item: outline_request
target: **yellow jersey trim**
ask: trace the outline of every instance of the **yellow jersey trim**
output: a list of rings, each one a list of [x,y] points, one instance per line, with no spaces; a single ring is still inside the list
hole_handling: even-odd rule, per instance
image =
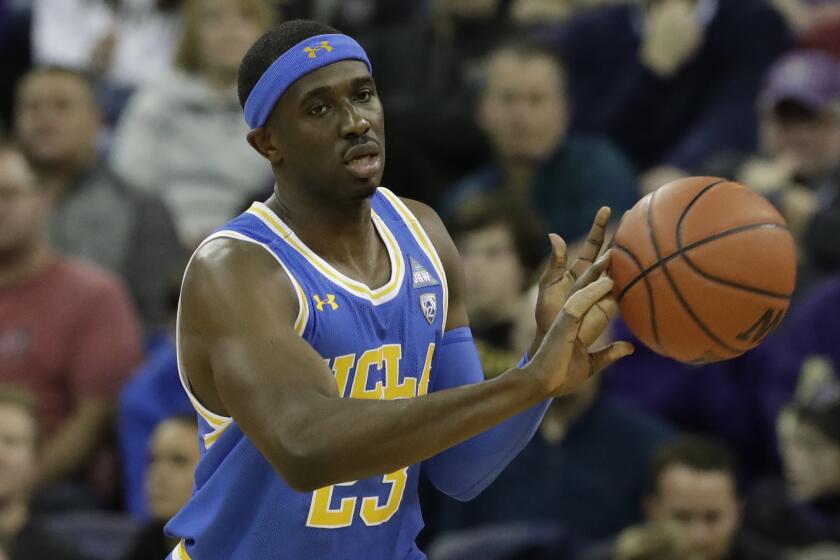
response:
[[[185,541],[182,539],[178,544],[173,550],[171,554],[172,560],[192,560],[186,549]]]
[[[188,268],[199,249],[212,240],[223,238],[238,240],[261,246],[279,263],[289,278],[297,297],[299,308],[294,324],[294,329],[297,334],[302,336],[308,322],[310,314],[309,305],[302,288],[300,284],[282,260],[266,245],[237,232],[224,230],[215,233],[203,240],[187,264]],[[176,348],[179,376],[182,385],[193,407],[201,417],[205,420],[212,430],[203,436],[205,449],[209,449],[221,436],[224,431],[234,422],[232,418],[214,413],[201,404],[191,391],[188,380],[181,367],[180,344],[176,332]],[[179,306],[177,322],[180,322],[180,306]]]
[[[367,300],[376,305],[388,302],[398,295],[405,276],[405,264],[398,242],[383,220],[372,210],[372,222],[384,243],[388,252],[391,269],[391,276],[388,282],[379,288],[372,289],[363,283],[348,277],[337,270],[303,243],[287,225],[269,208],[263,203],[255,202],[247,212],[255,216],[273,231],[286,243],[301,255],[326,278],[356,296]]]
[[[443,300],[442,330],[446,330],[446,325],[448,309],[448,285],[445,270],[437,252],[427,234],[417,218],[399,197],[389,190],[383,187],[379,187],[379,191],[387,198],[393,207],[402,218],[417,243],[423,250],[437,272],[442,284]]]

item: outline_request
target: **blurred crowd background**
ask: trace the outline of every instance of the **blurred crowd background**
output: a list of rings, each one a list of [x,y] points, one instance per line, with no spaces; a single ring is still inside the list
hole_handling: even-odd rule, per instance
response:
[[[384,185],[434,206],[446,222],[464,260],[471,322],[488,378],[514,365],[528,346],[533,327],[534,282],[549,248],[546,232],[559,232],[574,250],[601,204],[611,206],[616,219],[648,191],[683,175],[716,175],[740,181],[768,197],[785,216],[799,247],[799,282],[788,317],[760,348],[728,362],[689,367],[660,357],[643,348],[573,395],[555,400],[533,441],[489,489],[471,503],[459,503],[424,488],[424,548],[436,559],[677,560],[840,560],[840,132],[840,1],[820,0],[0,0],[0,560],[163,558],[171,547],[161,528],[189,497],[198,454],[195,418],[178,378],[173,336],[180,277],[190,252],[205,235],[272,191],[270,168],[245,142],[246,129],[235,91],[239,60],[256,38],[279,20],[314,17],[355,36],[369,52],[386,116],[388,159]],[[618,320],[611,336],[633,339]]]

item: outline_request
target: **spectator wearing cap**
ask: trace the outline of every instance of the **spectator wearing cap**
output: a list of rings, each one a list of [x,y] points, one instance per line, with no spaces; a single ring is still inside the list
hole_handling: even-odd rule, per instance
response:
[[[111,161],[116,174],[141,192],[160,197],[172,214],[182,244],[190,251],[208,234],[234,216],[246,198],[256,196],[269,187],[272,180],[262,164],[262,158],[247,144],[246,135],[249,129],[243,118],[236,89],[239,65],[247,49],[274,23],[276,13],[266,0],[186,0],[184,7],[184,32],[175,56],[175,69],[139,90],[126,106],[114,134]]]
[[[21,81],[16,91],[15,108],[15,134],[35,173],[39,184],[49,191],[55,200],[49,223],[50,242],[62,253],[87,259],[121,277],[129,289],[146,328],[150,330],[159,327],[166,317],[167,300],[173,279],[180,276],[185,262],[185,255],[178,242],[170,214],[157,198],[137,193],[114,175],[97,153],[101,129],[101,113],[90,82],[85,75],[75,70],[55,67],[33,69]]]
[[[784,465],[784,480],[779,483],[767,483],[756,490],[747,508],[746,523],[751,531],[769,541],[792,552],[799,552],[821,544],[832,543],[838,546],[834,552],[840,556],[840,386],[832,363],[820,358],[810,358],[803,366],[801,379],[795,396],[779,415],[778,434],[782,461]]]
[[[840,268],[840,250],[835,241],[840,233],[840,113],[840,62],[825,53],[811,51],[796,51],[780,59],[771,69],[758,100],[760,153],[744,158],[735,158],[727,164],[710,167],[709,172],[725,176],[731,176],[774,200],[785,217],[803,252],[807,266],[800,288],[810,285],[815,277]]]
[[[40,458],[39,485],[57,487],[50,497],[73,495],[69,505],[90,504],[93,493],[84,475],[104,442],[111,420],[115,395],[131,370],[139,363],[142,349],[139,325],[129,298],[122,284],[109,273],[92,264],[58,255],[48,242],[47,232],[51,203],[50,193],[37,179],[22,151],[12,145],[0,146],[0,383],[25,387],[38,397],[40,429],[43,436]]]
[[[560,234],[570,244],[582,238],[589,229],[591,216],[603,205],[611,206],[614,216],[619,216],[634,204],[637,198],[635,173],[631,165],[608,141],[595,137],[568,136],[568,126],[571,116],[571,107],[568,99],[565,67],[552,50],[541,43],[529,41],[513,41],[496,47],[487,60],[485,82],[478,104],[478,122],[494,149],[494,159],[454,185],[443,199],[440,209],[444,217],[451,215],[454,208],[471,195],[494,193],[507,197],[511,204],[533,218],[545,231]]]

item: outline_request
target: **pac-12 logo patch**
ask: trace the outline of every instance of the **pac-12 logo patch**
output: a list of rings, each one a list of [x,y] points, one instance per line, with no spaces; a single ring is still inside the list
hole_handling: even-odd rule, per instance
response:
[[[436,294],[432,293],[425,293],[420,295],[420,300],[421,308],[425,317],[429,324],[432,324],[436,316],[437,308]]]

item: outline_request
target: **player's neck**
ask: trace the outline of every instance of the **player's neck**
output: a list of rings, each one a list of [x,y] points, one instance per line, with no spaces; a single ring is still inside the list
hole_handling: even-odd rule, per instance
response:
[[[371,220],[371,199],[368,198],[340,205],[330,206],[310,197],[290,197],[287,193],[281,198],[275,194],[266,203],[295,233],[310,249],[332,264],[346,265],[364,270],[368,268],[360,259],[375,256],[377,247],[381,244]]]

